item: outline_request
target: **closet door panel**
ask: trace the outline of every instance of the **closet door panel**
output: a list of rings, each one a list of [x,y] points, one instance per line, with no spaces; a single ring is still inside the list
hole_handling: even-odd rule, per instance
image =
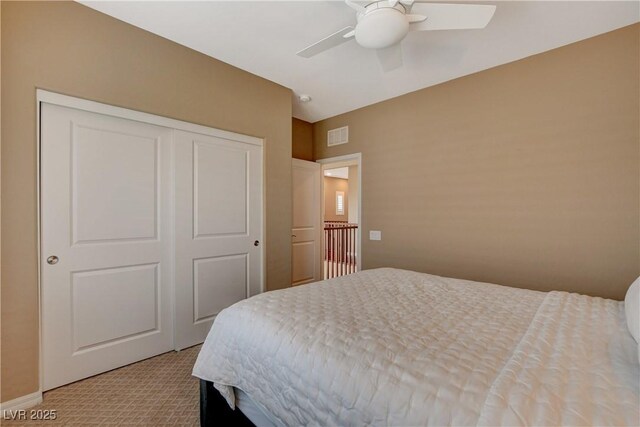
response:
[[[41,279],[43,386],[46,390],[171,350],[173,346],[172,287],[173,271],[171,185],[171,144],[173,130],[141,122],[45,103],[41,107]]]
[[[262,273],[262,147],[254,144],[189,132],[175,131],[176,269],[175,298],[176,348],[180,349],[203,342],[216,315],[224,308],[261,291]]]

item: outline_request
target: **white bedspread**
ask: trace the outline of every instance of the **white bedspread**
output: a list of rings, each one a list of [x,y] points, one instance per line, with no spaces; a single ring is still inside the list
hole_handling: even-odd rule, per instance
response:
[[[623,303],[559,292],[543,293],[393,269],[378,269],[286,290],[265,293],[231,306],[218,315],[194,367],[194,376],[213,382],[233,407],[232,386],[241,389],[282,425],[543,425],[640,425],[638,348],[625,327]]]

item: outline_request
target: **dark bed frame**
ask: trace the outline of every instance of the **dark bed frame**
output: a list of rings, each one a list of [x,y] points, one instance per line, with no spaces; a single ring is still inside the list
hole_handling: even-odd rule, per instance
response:
[[[230,408],[225,399],[214,387],[212,382],[207,381],[200,379],[200,423],[201,427],[225,427],[229,426],[240,427],[256,427],[237,407],[234,411]]]

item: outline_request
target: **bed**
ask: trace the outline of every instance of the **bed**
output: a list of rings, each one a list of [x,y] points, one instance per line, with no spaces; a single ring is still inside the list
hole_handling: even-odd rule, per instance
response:
[[[563,292],[541,292],[442,277],[385,267],[284,290],[268,292],[240,302],[219,313],[194,366],[193,374],[202,380],[202,425],[216,425],[209,410],[215,400],[218,409],[251,425],[376,425],[383,426],[420,425],[640,425],[640,372],[637,342],[629,331],[623,302]]]

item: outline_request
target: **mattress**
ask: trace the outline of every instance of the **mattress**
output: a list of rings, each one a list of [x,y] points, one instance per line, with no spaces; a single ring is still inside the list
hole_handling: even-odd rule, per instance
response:
[[[274,427],[278,425],[272,420],[271,416],[266,413],[266,410],[262,409],[245,393],[242,390],[234,388],[235,400],[236,407],[257,427]]]
[[[640,373],[636,343],[626,329],[623,302],[560,292],[545,293],[394,269],[376,269],[285,290],[268,292],[240,302],[219,313],[194,366],[194,376],[213,382],[232,408],[237,404],[233,386],[244,391],[278,425],[640,425]]]

